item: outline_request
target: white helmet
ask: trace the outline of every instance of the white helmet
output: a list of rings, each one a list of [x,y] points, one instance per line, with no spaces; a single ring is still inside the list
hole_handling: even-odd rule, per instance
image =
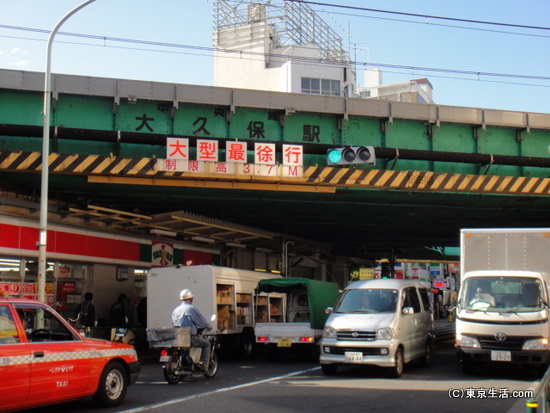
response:
[[[192,292],[188,289],[185,289],[180,292],[180,300],[185,300],[194,298],[194,296]]]

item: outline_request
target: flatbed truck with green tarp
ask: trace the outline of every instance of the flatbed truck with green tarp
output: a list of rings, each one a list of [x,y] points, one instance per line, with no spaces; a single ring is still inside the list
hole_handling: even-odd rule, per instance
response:
[[[286,277],[260,280],[255,290],[256,300],[256,321],[255,328],[256,344],[260,346],[266,346],[273,352],[284,349],[297,350],[315,349],[322,335],[325,322],[328,316],[325,309],[334,305],[339,294],[339,289],[336,283],[299,277]]]

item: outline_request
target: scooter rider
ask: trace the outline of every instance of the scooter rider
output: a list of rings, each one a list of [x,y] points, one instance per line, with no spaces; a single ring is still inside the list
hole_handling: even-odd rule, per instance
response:
[[[189,289],[185,289],[180,292],[180,299],[182,302],[179,306],[175,308],[172,314],[172,322],[175,327],[190,327],[191,337],[191,345],[194,347],[201,347],[201,352],[200,361],[198,367],[205,371],[206,371],[208,366],[210,350],[210,342],[197,334],[197,329],[210,329],[212,328],[209,323],[195,306],[192,305],[194,296]]]

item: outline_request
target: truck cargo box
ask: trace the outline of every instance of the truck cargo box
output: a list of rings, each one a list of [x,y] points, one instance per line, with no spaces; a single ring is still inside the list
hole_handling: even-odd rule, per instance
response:
[[[252,351],[254,340],[254,290],[260,280],[267,278],[275,278],[276,274],[207,265],[154,268],[150,269],[147,276],[147,327],[150,346],[158,347],[163,343],[170,343],[173,339],[169,337],[165,339],[158,339],[163,336],[169,336],[173,328],[171,316],[174,309],[181,303],[179,297],[180,291],[184,289],[190,289],[195,296],[193,305],[197,307],[205,318],[209,319],[212,315],[216,315],[217,319],[214,326],[214,331],[218,336],[222,345],[227,344],[238,346],[240,350],[248,354]]]

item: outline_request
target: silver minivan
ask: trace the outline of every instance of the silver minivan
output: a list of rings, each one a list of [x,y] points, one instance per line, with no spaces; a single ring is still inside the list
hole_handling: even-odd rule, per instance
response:
[[[320,361],[323,372],[328,375],[336,374],[339,364],[360,364],[387,367],[391,377],[401,377],[405,364],[418,358],[423,366],[431,365],[433,347],[435,343],[433,315],[430,307],[427,290],[422,282],[411,280],[383,279],[368,280],[351,282],[342,292],[325,324],[323,336],[320,345]]]

